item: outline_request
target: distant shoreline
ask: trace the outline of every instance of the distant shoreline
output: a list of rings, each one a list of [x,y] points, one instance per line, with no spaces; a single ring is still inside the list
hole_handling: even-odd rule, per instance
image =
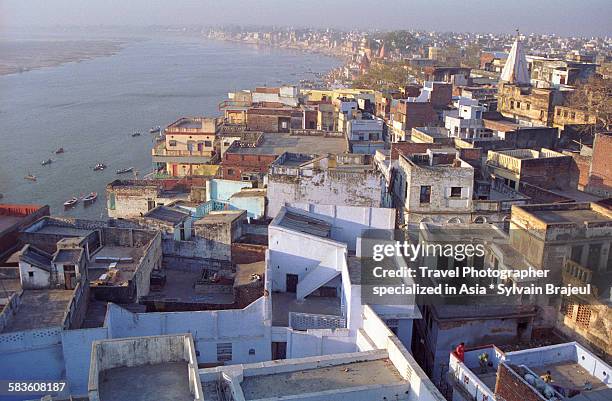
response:
[[[0,51],[3,55],[0,65],[0,76],[16,75],[30,71],[51,67],[55,67],[74,62],[80,62],[97,58],[111,56],[120,52],[125,47],[126,41],[106,40],[19,40],[15,41],[0,41]]]

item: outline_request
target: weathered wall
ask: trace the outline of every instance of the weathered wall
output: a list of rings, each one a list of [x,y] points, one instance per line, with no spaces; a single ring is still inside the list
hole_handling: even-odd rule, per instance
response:
[[[376,207],[381,207],[382,184],[380,173],[374,170],[359,172],[346,172],[331,170],[325,171],[314,171],[312,175],[299,177],[275,175],[268,175],[268,205],[266,213],[268,217],[274,217],[285,203],[309,203],[325,205],[361,206]]]

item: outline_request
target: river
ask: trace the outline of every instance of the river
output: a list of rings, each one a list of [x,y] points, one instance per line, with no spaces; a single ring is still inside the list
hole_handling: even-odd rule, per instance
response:
[[[145,40],[128,40],[121,51],[113,55],[28,71],[23,73],[0,76],[0,193],[4,195],[1,203],[33,203],[50,205],[52,214],[95,219],[106,219],[105,185],[118,177],[115,170],[132,166],[143,175],[152,169],[150,127],[167,125],[182,116],[218,116],[218,103],[226,98],[228,92],[262,85],[277,86],[282,83],[293,84],[304,78],[312,78],[308,71],[325,72],[339,65],[339,61],[325,56],[280,49],[260,48],[234,43],[209,41],[193,37],[152,37]],[[73,196],[81,196],[92,191],[98,192],[99,198],[95,204],[85,207],[81,204],[71,210],[64,210],[63,202]],[[93,171],[92,166],[101,161],[109,166],[105,171]],[[26,174],[36,175],[37,182],[24,180]],[[53,152],[61,146],[66,150],[64,154],[57,155]],[[54,162],[41,167],[42,161],[51,158]],[[136,130],[143,132],[139,138],[130,136]]]

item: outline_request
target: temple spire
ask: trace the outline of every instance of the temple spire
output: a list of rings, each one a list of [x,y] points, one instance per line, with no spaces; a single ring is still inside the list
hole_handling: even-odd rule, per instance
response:
[[[519,30],[517,28],[516,33],[516,38],[514,42],[501,74],[501,81],[518,85],[530,85],[530,76],[525,55],[520,38]]]

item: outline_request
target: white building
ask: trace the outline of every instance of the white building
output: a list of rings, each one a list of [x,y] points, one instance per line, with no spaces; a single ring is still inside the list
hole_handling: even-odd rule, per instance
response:
[[[484,126],[483,115],[484,107],[482,106],[470,104],[466,105],[460,104],[455,113],[448,113],[445,118],[445,127],[449,132],[450,136],[464,139],[479,138],[484,134],[489,132]]]
[[[449,223],[459,223],[471,221],[470,215],[473,205],[474,167],[457,157],[455,149],[444,149],[436,150],[428,149],[427,153],[408,156],[399,155],[399,167],[396,171],[392,187],[395,206],[403,219],[402,224],[414,224],[422,222]]]
[[[368,161],[370,156],[362,154],[342,154],[316,157],[311,155],[292,153],[287,152],[278,157],[270,167],[267,192],[268,203],[266,214],[270,217],[274,218],[284,204],[291,203],[310,203],[326,205],[339,205],[377,207],[381,207],[381,174]]]

